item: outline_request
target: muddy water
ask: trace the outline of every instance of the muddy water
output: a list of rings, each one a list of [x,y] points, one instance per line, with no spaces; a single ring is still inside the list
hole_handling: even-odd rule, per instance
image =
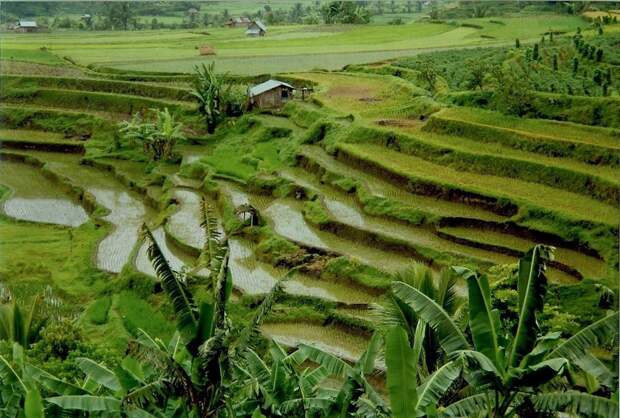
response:
[[[50,168],[67,177],[76,185],[91,193],[99,204],[107,208],[109,212],[103,219],[111,223],[113,227],[112,232],[99,243],[96,256],[97,267],[103,270],[118,273],[128,261],[132,251],[139,237],[139,229],[150,213],[138,196],[127,191],[122,184],[109,173],[79,164],[79,157],[65,154],[45,153],[36,156],[48,162]]]
[[[287,270],[274,267],[266,263],[258,261],[254,255],[254,244],[239,238],[234,237],[229,239],[230,251],[229,265],[231,270],[234,286],[244,293],[249,294],[263,294],[269,292],[279,279],[285,275]],[[301,274],[299,274],[285,282],[285,291],[290,294],[316,297],[331,301],[356,304],[369,303],[373,300],[374,296],[360,289],[337,283],[324,281]]]
[[[505,218],[488,211],[457,202],[452,202],[427,196],[411,194],[402,188],[398,187],[391,183],[366,172],[347,165],[329,156],[323,149],[318,146],[302,146],[302,154],[317,162],[322,166],[336,173],[359,180],[365,184],[373,195],[387,198],[424,211],[446,217],[460,217],[473,218],[491,221],[500,221]]]
[[[512,249],[524,252],[530,249],[535,244],[527,239],[494,231],[468,228],[453,227],[449,228],[444,228],[441,230],[457,237],[462,237],[470,240]],[[587,255],[571,249],[560,247],[556,247],[555,254],[555,258],[558,262],[574,268],[587,278],[597,278],[604,277],[607,273],[608,268],[604,261]]]
[[[174,214],[169,217],[167,226],[172,234],[184,244],[202,251],[206,240],[205,232],[201,226],[202,212],[201,206],[202,204],[202,197],[200,193],[191,190],[183,189],[175,189],[173,192],[173,197],[178,202],[177,209]]]
[[[323,326],[318,324],[294,322],[296,323],[266,323],[261,327],[264,335],[272,338],[280,344],[291,347],[295,347],[302,343],[316,347],[346,360],[355,361],[359,359],[367,347],[368,340],[362,336],[347,332],[345,330],[331,326]]]
[[[299,274],[288,280],[284,289],[291,294],[311,296],[337,302],[360,304],[369,303],[375,299],[374,295],[362,289],[343,283],[336,283],[318,279],[305,275]],[[262,282],[269,283],[269,288],[287,272],[283,269],[278,269],[257,260],[254,256],[254,244],[250,242],[236,238],[231,238],[231,263],[235,285],[251,293],[253,289],[245,285],[249,281],[243,277],[261,277],[261,289],[268,288]],[[220,186],[228,196],[235,207],[253,202],[260,209],[266,207],[269,203],[269,199],[263,196],[250,195],[235,185],[221,181]],[[239,278],[235,278],[235,268]]]
[[[36,222],[50,223],[75,227],[85,223],[88,219],[88,215],[82,207],[74,202],[71,198],[63,192],[57,184],[45,177],[39,169],[30,165],[17,162],[2,160],[0,164],[0,184],[9,187],[12,191],[10,195],[1,205],[1,209],[7,216],[17,219]]]
[[[191,267],[194,265],[195,261],[192,257],[175,248],[167,242],[164,229],[165,228],[161,227],[152,231],[154,237],[162,252],[172,269],[177,272],[182,270],[184,266]],[[155,277],[156,275],[151,263],[147,255],[148,243],[144,242],[136,254],[135,263],[137,270],[147,275]]]
[[[175,148],[177,152],[181,154],[182,158],[182,164],[188,164],[197,161],[202,157],[209,153],[209,148],[202,145],[191,145],[188,144],[184,145],[177,145]]]

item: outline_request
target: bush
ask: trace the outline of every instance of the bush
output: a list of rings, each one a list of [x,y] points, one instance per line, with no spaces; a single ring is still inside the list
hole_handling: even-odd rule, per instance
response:
[[[137,336],[139,328],[145,331],[150,335],[161,338],[165,341],[168,341],[174,333],[175,328],[174,324],[166,320],[162,313],[154,309],[154,307],[145,300],[139,297],[136,293],[128,291],[123,291],[118,296],[118,310],[125,327],[130,334]]]
[[[88,308],[86,312],[85,317],[92,323],[96,325],[101,325],[107,323],[109,310],[111,306],[111,296],[103,296],[91,304]]]

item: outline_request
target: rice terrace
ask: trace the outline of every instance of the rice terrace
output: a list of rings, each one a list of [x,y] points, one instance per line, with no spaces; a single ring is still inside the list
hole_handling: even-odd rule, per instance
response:
[[[0,4],[0,417],[304,417],[522,417],[618,417],[620,157],[620,2],[431,0],[351,1],[240,0],[232,1],[5,1]]]

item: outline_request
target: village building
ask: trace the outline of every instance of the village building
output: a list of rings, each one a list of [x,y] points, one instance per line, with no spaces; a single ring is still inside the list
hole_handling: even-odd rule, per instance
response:
[[[229,28],[234,28],[243,27],[247,28],[252,22],[249,18],[245,17],[239,17],[237,18],[232,18],[227,21],[226,24]]]
[[[36,32],[40,29],[39,28],[36,21],[21,20],[20,19],[13,29],[17,32]]]
[[[285,103],[293,98],[294,87],[287,83],[277,80],[272,79],[252,87],[248,91],[248,107],[251,108],[255,107],[262,108],[281,108]]]
[[[267,30],[266,26],[260,21],[256,20],[252,22],[251,23],[246,31],[246,35],[252,37],[261,37],[265,35]]]

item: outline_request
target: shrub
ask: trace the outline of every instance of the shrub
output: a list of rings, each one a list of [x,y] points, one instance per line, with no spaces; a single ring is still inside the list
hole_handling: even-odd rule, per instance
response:
[[[88,320],[92,323],[96,325],[101,325],[107,323],[109,310],[111,306],[111,297],[106,295],[98,299],[90,305],[85,315]]]

